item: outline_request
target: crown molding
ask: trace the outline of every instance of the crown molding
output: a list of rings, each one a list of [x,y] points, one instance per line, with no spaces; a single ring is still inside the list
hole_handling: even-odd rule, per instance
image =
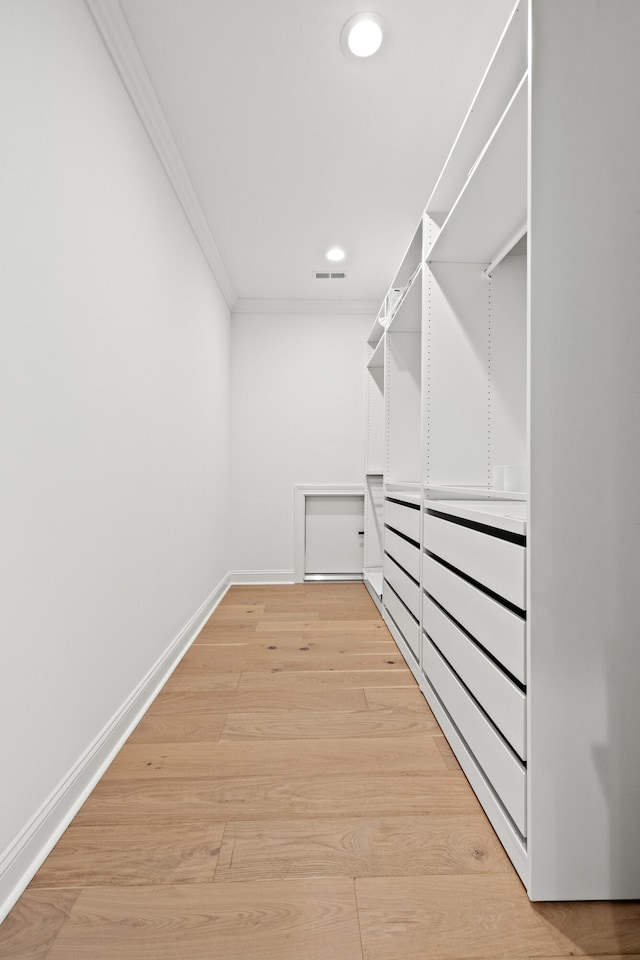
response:
[[[118,0],[84,0],[94,20],[108,52],[120,76],[126,90],[146,130],[213,274],[230,309],[234,309],[237,298],[232,282],[198,200],[190,178],[137,46]]]
[[[358,300],[283,299],[250,299],[242,298],[237,300],[231,311],[235,314],[272,314],[325,315],[329,316],[338,315],[368,315],[374,319],[379,309],[378,301]]]

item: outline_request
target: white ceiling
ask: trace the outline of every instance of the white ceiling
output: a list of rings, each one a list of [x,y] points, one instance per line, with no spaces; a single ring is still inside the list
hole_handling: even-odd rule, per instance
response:
[[[238,299],[256,299],[380,301],[385,294],[508,17],[515,0],[370,0],[372,7],[389,25],[388,46],[368,62],[348,59],[340,48],[340,30],[348,18],[364,8],[357,0],[119,0]],[[326,268],[323,252],[334,243],[346,248],[346,281],[315,281],[311,271]]]

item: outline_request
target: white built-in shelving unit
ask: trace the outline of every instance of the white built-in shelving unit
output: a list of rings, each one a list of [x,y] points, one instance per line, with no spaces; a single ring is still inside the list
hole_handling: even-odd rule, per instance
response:
[[[640,576],[640,441],[637,385],[640,367],[639,282],[640,232],[635,200],[640,182],[640,129],[636,122],[640,69],[635,40],[640,33],[640,5],[634,0],[523,0],[516,4],[381,309],[368,343],[370,394],[367,473],[374,474],[367,542],[386,621],[532,900],[640,898],[639,759],[637,748],[640,615],[635,599]]]
[[[364,537],[363,580],[377,606],[382,610],[383,505],[384,431],[385,320],[383,311],[376,319],[367,339],[367,375],[365,458]]]
[[[420,455],[421,428],[422,324],[422,222],[420,222],[397,272],[386,298],[385,351],[385,409],[384,424],[385,446],[385,478],[388,484],[419,485],[421,468]]]

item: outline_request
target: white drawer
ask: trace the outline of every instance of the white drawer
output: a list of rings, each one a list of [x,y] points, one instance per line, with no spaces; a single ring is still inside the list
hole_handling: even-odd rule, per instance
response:
[[[392,559],[385,554],[383,560],[383,570],[384,578],[388,581],[418,622],[420,618],[420,588]]]
[[[423,555],[423,588],[514,676],[522,683],[526,683],[525,650],[525,620],[431,558]]]
[[[526,550],[524,546],[447,520],[424,514],[424,547],[521,609],[525,609],[525,562]]]
[[[526,760],[526,697],[520,688],[489,659],[426,594],[423,598],[423,629],[429,636],[454,670],[521,758]]]
[[[420,528],[421,516],[420,510],[417,508],[393,502],[387,499],[384,505],[384,523],[394,528],[412,539],[419,544],[421,532]]]
[[[383,587],[383,601],[385,609],[395,622],[397,627],[416,658],[419,662],[419,652],[420,630],[419,625],[386,582]]]
[[[386,552],[416,580],[420,581],[420,551],[419,547],[405,540],[390,530],[385,528],[384,535],[384,548]]]
[[[522,835],[526,837],[526,769],[474,702],[472,698],[450,669],[428,638],[423,637],[423,669],[427,677],[448,711],[453,721],[475,757],[477,762]]]

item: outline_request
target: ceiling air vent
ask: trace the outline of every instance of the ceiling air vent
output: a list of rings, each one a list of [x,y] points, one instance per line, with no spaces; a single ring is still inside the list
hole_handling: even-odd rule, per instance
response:
[[[342,280],[346,279],[346,273],[344,272],[313,271],[313,275],[315,279],[320,280]]]

